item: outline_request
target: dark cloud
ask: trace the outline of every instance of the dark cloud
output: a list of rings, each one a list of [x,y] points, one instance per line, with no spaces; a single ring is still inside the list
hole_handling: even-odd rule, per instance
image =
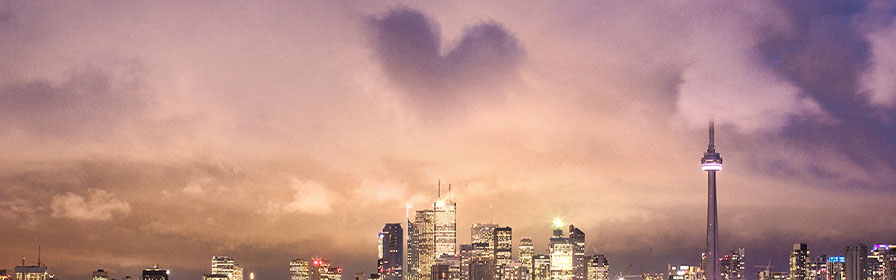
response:
[[[442,40],[438,25],[420,12],[405,8],[392,10],[382,18],[370,18],[369,23],[372,28],[372,41],[375,53],[390,80],[405,91],[409,100],[423,110],[456,106],[458,102],[483,95],[489,89],[503,84],[513,77],[524,55],[524,50],[516,38],[500,24],[492,22],[480,24],[467,28],[454,46],[444,54],[440,51],[442,47]]]
[[[37,135],[56,136],[77,136],[106,131],[114,129],[113,125],[130,118],[144,109],[149,101],[143,90],[145,72],[138,61],[120,61],[106,67],[89,64],[74,69],[66,80],[56,83],[43,79],[24,82],[12,82],[0,85],[0,125],[8,131],[18,129]]]

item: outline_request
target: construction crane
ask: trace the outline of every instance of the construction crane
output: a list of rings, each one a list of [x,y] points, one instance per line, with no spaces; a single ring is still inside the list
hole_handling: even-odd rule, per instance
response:
[[[774,267],[770,265],[770,259],[768,263],[766,266],[756,265],[752,266],[755,268],[764,268],[764,270],[766,273],[767,275],[770,271],[770,268]]]
[[[649,251],[644,264],[642,268],[641,275],[642,279],[645,279],[646,273],[646,269],[649,263],[650,258],[652,254],[652,246],[651,248],[650,246]]]
[[[624,273],[619,273],[617,279],[620,280],[625,280],[626,277],[636,276],[638,275],[629,275],[632,265],[633,264],[629,264],[627,268],[625,269]]]

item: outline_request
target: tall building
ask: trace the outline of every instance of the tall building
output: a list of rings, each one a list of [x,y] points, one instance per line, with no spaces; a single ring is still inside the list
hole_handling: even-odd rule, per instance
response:
[[[228,280],[243,280],[242,269],[240,266],[235,264],[233,258],[226,256],[213,256],[211,262],[211,274],[223,275],[227,276]]]
[[[896,245],[882,244],[875,244],[872,248],[867,260],[868,264],[867,265],[871,279],[874,280],[896,280],[896,254]]]
[[[93,280],[109,280],[110,278],[108,272],[107,272],[102,269],[99,269],[93,272]]]
[[[331,262],[328,260],[316,258],[312,259],[311,266],[310,280],[342,280],[342,267],[333,267]]]
[[[745,274],[744,251],[743,247],[733,250],[732,249],[731,253],[724,256],[720,259],[720,268],[722,269],[721,274],[723,280],[745,280]]]
[[[807,244],[801,243],[793,244],[793,248],[790,255],[789,263],[790,273],[789,280],[808,280],[809,272],[809,255],[810,253],[807,247]]]
[[[846,280],[845,267],[845,257],[841,256],[833,256],[828,258],[827,264],[828,280]]]
[[[610,266],[606,257],[602,254],[597,254],[588,258],[587,267],[587,280],[610,280],[610,271],[609,273]]]
[[[573,280],[585,280],[587,276],[585,249],[585,233],[571,224],[569,227],[569,241],[573,246]]]
[[[47,267],[40,264],[33,266],[27,266],[23,264],[22,266],[17,266],[14,268],[15,278],[17,280],[47,280],[52,278],[50,274],[47,271]]]
[[[494,251],[494,235],[495,229],[499,226],[496,224],[492,224],[476,223],[472,225],[471,234],[472,243],[484,243],[487,245],[486,250],[492,255]],[[493,260],[494,258],[493,254],[492,256]]]
[[[471,280],[471,270],[470,272],[471,263],[474,257],[474,250],[472,244],[461,244],[459,246],[460,254],[459,252],[460,262],[460,274],[459,276],[460,280]]]
[[[530,270],[521,263],[517,261],[511,261],[511,262],[503,266],[502,276],[504,280],[531,280]]]
[[[406,280],[418,280],[419,276],[419,255],[420,237],[415,223],[408,219],[407,224],[408,233],[407,238],[407,251],[406,266],[405,276]]]
[[[385,225],[382,231],[378,236],[379,244],[378,250],[379,254],[378,267],[379,279],[388,280],[402,280],[402,269],[404,256],[402,247],[403,245],[403,229],[399,223],[390,223]]]
[[[417,269],[414,274],[416,275],[416,280],[427,280],[431,278],[431,267],[436,258],[435,251],[435,212],[432,210],[424,209],[416,211],[415,222],[414,221],[416,240],[416,248],[412,250],[417,253],[415,260],[417,263],[413,266]]]
[[[477,242],[472,244],[472,259],[470,263],[471,280],[494,280],[496,272],[495,268],[494,251],[492,246],[485,242]]]
[[[522,237],[519,244],[518,256],[518,260],[521,264],[521,265],[529,270],[530,274],[534,271],[533,264],[533,259],[535,251],[533,243],[531,237]]]
[[[494,230],[493,238],[495,263],[496,279],[504,279],[504,267],[512,261],[512,231],[511,227],[499,227]]]
[[[722,159],[719,153],[716,152],[714,144],[714,124],[711,120],[709,127],[709,144],[706,152],[701,160],[701,169],[707,172],[708,176],[708,196],[707,219],[707,233],[705,254],[707,261],[703,269],[706,280],[721,280],[720,269],[718,254],[719,249],[718,238],[717,198],[716,195],[716,172],[722,171]]]
[[[152,265],[142,271],[142,280],[168,280],[169,276],[169,271],[166,269],[162,269],[157,265]]]
[[[573,280],[573,267],[574,245],[571,243],[569,238],[562,237],[562,229],[558,228],[554,230],[554,234],[550,240],[550,280]]]
[[[846,246],[845,262],[846,272],[846,280],[868,280],[870,276],[867,269],[867,263],[868,249],[866,245],[862,244]]]
[[[551,262],[550,256],[542,254],[538,254],[533,257],[533,270],[531,274],[533,280],[551,280]]]
[[[826,255],[819,256],[809,257],[808,264],[807,276],[806,278],[810,280],[829,280],[828,267],[828,259]]]
[[[434,204],[434,236],[435,250],[433,256],[438,257],[444,255],[455,256],[457,253],[456,249],[457,245],[456,238],[457,234],[456,219],[456,203],[451,200],[451,187],[449,183],[448,188],[448,192],[443,199],[441,192],[441,179],[439,182],[439,198]]]
[[[441,280],[437,277],[447,277],[448,280],[459,280],[461,272],[461,261],[459,256],[455,255],[442,255],[439,257],[437,257],[433,264],[432,269],[433,273],[437,271],[440,273],[447,271],[447,274],[431,274],[431,280]],[[436,266],[440,266],[437,270]]]
[[[289,264],[290,270],[289,268],[290,274],[290,280],[310,280],[311,269],[311,265],[309,261],[301,259],[293,259]]]

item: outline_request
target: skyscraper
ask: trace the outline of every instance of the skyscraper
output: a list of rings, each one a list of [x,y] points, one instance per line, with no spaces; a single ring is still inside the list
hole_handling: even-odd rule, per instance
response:
[[[407,269],[405,272],[405,276],[406,280],[419,280],[419,255],[420,237],[417,228],[416,224],[412,222],[409,218],[407,221],[408,236],[407,241],[407,262],[406,260]]]
[[[846,280],[845,265],[845,257],[841,256],[833,256],[828,258],[827,266],[828,276],[828,280]]]
[[[550,256],[542,254],[538,254],[533,257],[533,270],[531,274],[533,280],[551,280],[551,262]]]
[[[311,266],[310,280],[342,280],[342,267],[333,267],[331,262],[329,260],[316,258],[312,259]]]
[[[495,229],[499,226],[496,224],[486,223],[476,223],[472,225],[471,232],[471,238],[473,244],[478,243],[485,243],[487,247],[486,248],[489,253],[492,254],[492,258],[494,258],[493,254],[494,252],[494,235]]]
[[[789,280],[808,280],[809,270],[809,251],[806,244],[802,243],[793,244],[793,248],[791,252],[789,261],[790,275]]]
[[[585,249],[585,233],[571,224],[569,226],[569,240],[573,247],[573,280],[585,280],[587,276]]]
[[[519,244],[518,256],[518,260],[522,266],[528,269],[531,275],[534,271],[533,264],[533,259],[535,251],[533,243],[531,237],[522,237]]]
[[[587,280],[610,280],[609,275],[610,277],[609,271],[610,267],[607,258],[602,254],[597,254],[588,258],[587,267]]]
[[[512,231],[511,227],[499,227],[495,229],[493,236],[494,236],[494,248],[496,279],[504,279],[504,267],[512,261]]]
[[[470,264],[471,280],[490,280],[494,279],[496,271],[495,272],[494,250],[490,248],[489,243],[483,242],[472,243],[473,257]]]
[[[714,124],[711,120],[709,127],[709,144],[706,152],[701,160],[701,169],[708,172],[708,196],[707,219],[707,231],[705,255],[707,260],[704,268],[706,280],[721,280],[718,253],[719,249],[718,236],[717,201],[716,194],[716,172],[722,171],[722,159],[719,153],[715,152],[714,139]]]
[[[403,243],[403,231],[400,223],[387,223],[378,237],[380,245],[378,249],[379,254],[378,267],[379,279],[388,280],[401,280],[402,276],[402,269],[404,256],[402,247]]]
[[[806,278],[810,280],[829,280],[828,269],[828,259],[826,255],[820,255],[822,256],[809,257],[808,264],[807,276]]]
[[[169,276],[169,271],[165,269],[161,269],[158,265],[152,265],[142,271],[142,280],[168,280]]]
[[[472,244],[461,244],[459,246],[460,254],[459,252],[460,262],[460,274],[459,276],[460,280],[471,280],[471,273],[470,269],[472,261],[474,257],[474,250]]]
[[[243,280],[242,273],[242,268],[235,264],[233,258],[226,256],[213,256],[211,262],[211,274],[226,275],[229,280]]]
[[[867,260],[869,272],[867,272],[870,276],[872,280],[896,280],[896,245],[884,244],[875,244],[872,248]]]
[[[573,280],[573,254],[574,248],[569,238],[562,237],[562,229],[556,228],[553,235],[550,240],[550,280]]]
[[[300,259],[294,259],[289,263],[290,269],[290,280],[310,280],[310,273],[311,269],[310,262],[306,260]]]
[[[416,251],[417,254],[416,259],[417,263],[415,266],[417,270],[416,273],[417,280],[426,280],[431,279],[431,267],[435,259],[435,214],[434,210],[425,209],[416,211],[416,215],[414,225],[417,228],[415,233],[417,238]]]
[[[720,260],[720,267],[722,270],[721,275],[723,280],[745,280],[745,274],[744,251],[743,247],[738,249],[732,250],[730,254],[723,256]]]
[[[868,280],[869,276],[867,268],[866,269],[867,263],[868,249],[866,245],[862,244],[856,244],[858,245],[847,246],[845,255],[846,277],[847,280]]]
[[[441,181],[439,181],[439,198],[434,204],[434,238],[435,250],[433,256],[438,257],[444,255],[455,256],[457,253],[456,248],[457,244],[456,239],[457,234],[456,219],[456,203],[451,200],[451,187],[449,183],[448,188],[448,193],[443,198],[441,192]]]

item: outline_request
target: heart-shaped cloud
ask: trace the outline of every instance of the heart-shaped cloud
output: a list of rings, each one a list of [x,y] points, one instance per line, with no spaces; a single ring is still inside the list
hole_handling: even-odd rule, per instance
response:
[[[467,28],[456,44],[445,53],[441,53],[441,37],[438,25],[421,13],[407,8],[399,8],[391,11],[382,18],[372,18],[368,21],[372,29],[372,42],[375,53],[390,81],[403,90],[409,101],[422,108],[450,108],[489,94],[494,88],[505,84],[513,78],[524,55],[524,51],[516,38],[501,25],[493,22],[480,24]]]

